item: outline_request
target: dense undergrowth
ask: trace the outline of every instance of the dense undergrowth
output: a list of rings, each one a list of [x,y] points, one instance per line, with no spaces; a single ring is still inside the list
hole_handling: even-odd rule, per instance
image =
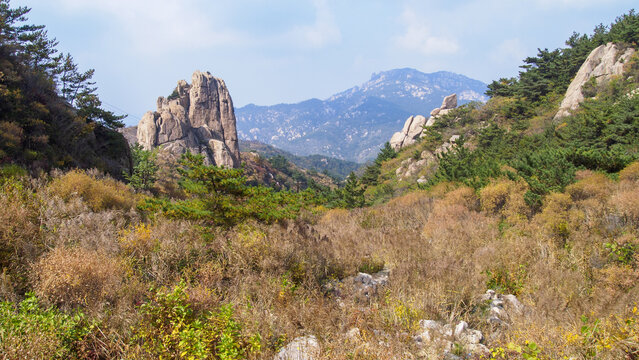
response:
[[[601,173],[584,170],[576,172],[576,182],[544,197],[540,212],[529,206],[524,198],[528,188],[526,181],[496,178],[479,191],[446,181],[426,191],[415,191],[379,206],[353,210],[321,210],[319,214],[302,213],[298,220],[281,220],[271,225],[249,220],[230,228],[206,225],[200,221],[166,218],[160,212],[150,217],[135,211],[135,204],[112,201],[113,194],[136,196],[110,179],[76,171],[57,175],[52,180],[4,177],[0,199],[2,208],[0,234],[3,272],[0,278],[0,295],[7,301],[2,306],[2,352],[9,358],[24,358],[28,354],[45,358],[151,358],[164,357],[240,359],[269,357],[294,336],[311,333],[321,338],[324,358],[402,358],[416,350],[411,337],[420,319],[463,320],[487,334],[489,345],[509,358],[517,358],[517,348],[532,342],[539,346],[539,358],[619,358],[639,350],[636,307],[639,257],[639,163],[631,163],[615,180]],[[372,272],[384,267],[391,270],[391,284],[370,298],[348,297],[340,302],[324,290],[327,283],[364,270]],[[508,331],[496,332],[483,319],[483,304],[477,297],[489,288],[516,295],[531,310],[514,319]],[[355,339],[345,336],[351,327],[359,327],[362,336]],[[83,191],[67,191],[81,178]]]

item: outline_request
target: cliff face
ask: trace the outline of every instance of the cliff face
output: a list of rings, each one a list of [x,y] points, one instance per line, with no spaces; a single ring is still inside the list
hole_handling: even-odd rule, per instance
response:
[[[627,61],[635,52],[634,48],[629,48],[622,52],[618,45],[609,42],[608,44],[599,46],[592,51],[580,68],[567,90],[558,112],[555,116],[555,120],[570,115],[572,111],[576,110],[584,99],[582,88],[590,79],[594,77],[597,84],[609,80],[614,76],[623,74],[624,65]]]
[[[237,137],[236,122],[232,100],[224,81],[207,73],[196,71],[192,77],[192,82],[190,86],[184,79],[178,82],[175,94],[168,99],[160,96],[157,101],[157,111],[153,112],[149,111],[143,117],[138,125],[137,132],[137,141],[146,149],[161,146],[173,153],[178,155],[188,151],[204,155],[206,164],[229,167],[240,167],[240,156]]]

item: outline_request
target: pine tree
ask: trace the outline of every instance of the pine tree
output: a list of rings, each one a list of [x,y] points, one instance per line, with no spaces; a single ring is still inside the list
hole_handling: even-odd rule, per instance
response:
[[[134,164],[132,173],[130,175],[125,172],[124,177],[134,189],[150,190],[153,186],[157,178],[158,167],[157,162],[157,151],[152,151],[144,150],[137,142],[131,149]]]
[[[342,198],[344,204],[346,208],[353,208],[360,207],[364,206],[365,201],[364,194],[364,190],[359,182],[357,177],[354,172],[351,172],[347,178],[344,188],[341,190]]]

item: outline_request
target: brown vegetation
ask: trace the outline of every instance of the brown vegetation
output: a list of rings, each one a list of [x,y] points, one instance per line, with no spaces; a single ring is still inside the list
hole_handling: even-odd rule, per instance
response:
[[[508,180],[497,180],[479,192],[452,184],[441,184],[429,191],[414,191],[380,206],[349,211],[339,209],[304,215],[305,220],[285,221],[269,225],[249,221],[229,229],[212,228],[201,224],[158,217],[145,220],[129,209],[135,204],[133,194],[116,181],[75,171],[57,177],[48,185],[15,181],[6,183],[0,198],[7,211],[1,213],[0,238],[4,253],[32,266],[30,274],[6,261],[0,283],[0,295],[10,301],[21,297],[25,288],[33,288],[40,300],[66,310],[83,309],[98,321],[100,352],[112,356],[153,358],[132,336],[140,320],[138,306],[150,300],[157,288],[171,289],[184,280],[189,306],[196,312],[216,311],[225,304],[232,304],[235,319],[242,324],[242,335],[260,334],[261,349],[249,357],[268,358],[295,336],[314,333],[320,340],[324,359],[408,358],[417,351],[412,339],[420,319],[455,321],[464,320],[487,336],[489,347],[504,348],[510,343],[522,346],[527,341],[536,342],[549,359],[564,355],[584,358],[593,351],[602,359],[620,358],[636,343],[633,307],[638,295],[638,254],[639,195],[635,163],[621,173],[619,182],[593,172],[579,172],[578,181],[563,192],[546,195],[541,211],[534,215],[523,200],[526,185]],[[485,321],[485,307],[478,297],[489,288],[517,295],[530,311],[511,319],[513,325],[505,331],[498,331]],[[327,284],[365,270],[371,272],[390,268],[390,283],[371,296],[352,295],[346,287],[340,296],[326,289]],[[590,337],[579,330],[584,326],[592,326],[599,318],[600,330]],[[55,347],[57,339],[44,336],[36,340]],[[349,337],[345,333],[355,326],[361,330],[359,336]],[[23,282],[23,288],[8,285]]]

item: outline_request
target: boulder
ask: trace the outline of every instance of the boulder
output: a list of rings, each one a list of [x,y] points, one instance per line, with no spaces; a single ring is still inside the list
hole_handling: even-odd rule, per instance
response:
[[[282,349],[275,355],[274,360],[312,360],[319,359],[320,355],[320,347],[317,339],[313,334],[308,336],[300,337],[296,338]]]
[[[457,96],[456,94],[452,94],[447,96],[443,99],[442,106],[439,108],[442,110],[453,109],[457,107]]]
[[[429,127],[433,125],[437,117],[446,114],[457,106],[457,94],[452,94],[445,97],[440,108],[432,110],[428,119],[422,115],[410,116],[405,122],[401,131],[394,133],[390,140],[390,144],[393,149],[398,150],[411,144],[415,143],[418,138],[423,137],[423,131],[425,127]]]
[[[524,305],[519,301],[515,295],[510,294],[504,295],[497,293],[493,290],[487,290],[480,298],[481,301],[487,303],[489,307],[487,322],[490,324],[500,326],[506,326],[512,317],[516,315],[518,316],[523,314],[526,310]]]
[[[635,52],[634,48],[629,48],[622,52],[618,45],[610,43],[595,48],[589,55],[578,71],[575,77],[569,86],[562,102],[559,110],[555,116],[555,120],[571,115],[572,112],[578,108],[580,103],[584,100],[584,96],[582,92],[582,88],[593,76],[598,84],[609,80],[614,76],[623,74],[623,66],[627,61]]]
[[[393,135],[390,141],[390,145],[396,150],[414,143],[418,139],[422,133],[427,120],[424,116],[419,115],[415,116],[411,116],[407,119],[401,132],[398,132]]]
[[[179,155],[187,151],[204,155],[206,164],[229,167],[239,167],[240,160],[235,117],[232,100],[224,81],[207,73],[197,71],[193,73],[191,86],[184,80],[179,80],[174,94],[168,98],[159,97],[157,101],[157,110],[153,112],[149,111],[143,117],[137,127],[137,141],[146,149],[162,146],[172,153]]]

